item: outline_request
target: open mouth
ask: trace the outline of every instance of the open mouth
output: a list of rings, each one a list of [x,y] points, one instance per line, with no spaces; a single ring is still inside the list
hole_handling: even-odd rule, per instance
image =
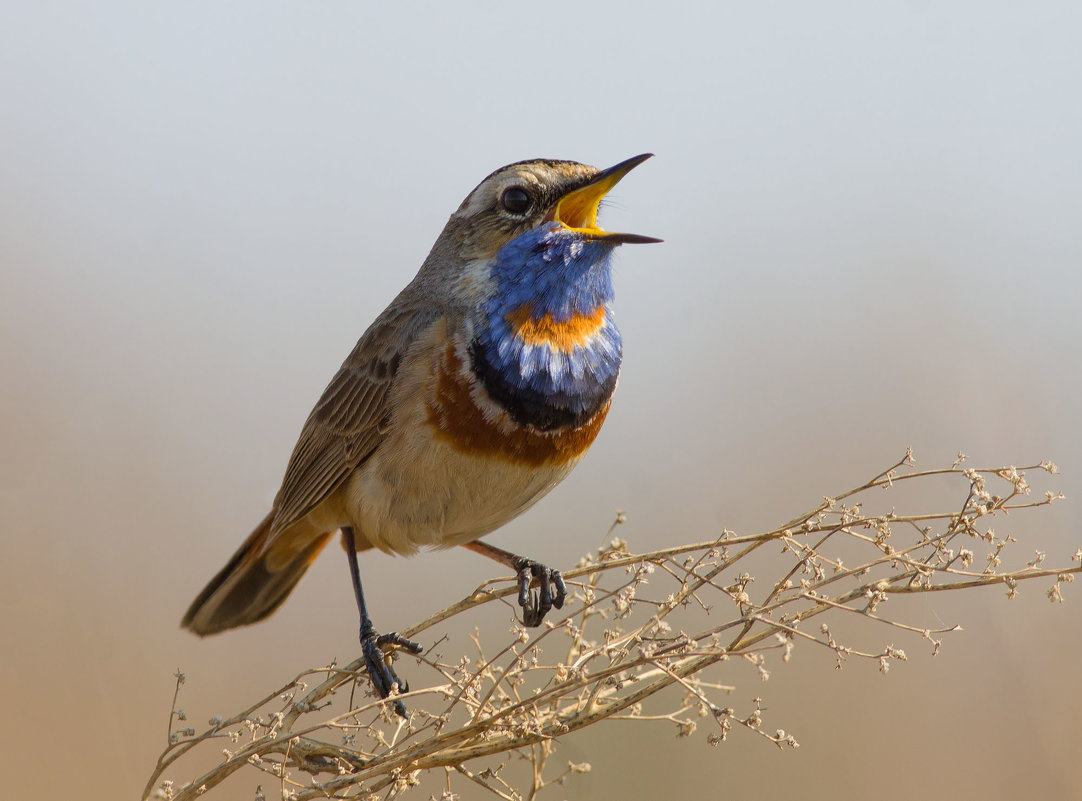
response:
[[[633,234],[610,232],[601,229],[597,224],[598,209],[601,201],[612,188],[631,170],[652,156],[654,154],[643,154],[624,161],[600,172],[585,185],[566,194],[557,203],[551,219],[565,227],[590,239],[601,240],[617,244],[626,243],[653,243],[663,241],[656,238]]]

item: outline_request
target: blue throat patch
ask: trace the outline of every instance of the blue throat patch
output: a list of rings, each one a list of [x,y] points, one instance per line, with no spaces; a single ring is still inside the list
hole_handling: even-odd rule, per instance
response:
[[[481,306],[482,321],[469,348],[472,370],[492,397],[516,422],[543,430],[582,425],[608,403],[616,384],[622,356],[622,340],[609,307],[614,297],[611,275],[612,244],[585,238],[553,222],[540,225],[511,241],[498,252],[491,272],[496,284],[493,296]]]

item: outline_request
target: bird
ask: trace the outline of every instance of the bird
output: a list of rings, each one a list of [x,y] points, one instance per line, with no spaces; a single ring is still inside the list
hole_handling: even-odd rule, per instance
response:
[[[385,699],[409,689],[393,668],[391,654],[398,649],[420,655],[422,646],[393,632],[380,635],[371,619],[362,587],[358,553],[371,549],[407,556],[422,550],[463,546],[513,569],[524,625],[538,626],[553,607],[561,609],[567,594],[561,572],[479,540],[531,507],[569,474],[595,439],[610,408],[622,361],[622,339],[613,314],[612,259],[618,245],[661,242],[654,237],[606,231],[596,223],[601,200],[626,174],[653,155],[646,152],[604,170],[571,160],[533,159],[509,164],[487,175],[452,214],[415,277],[366,330],[322,394],[303,427],[270,512],[192,602],[180,625],[201,637],[261,621],[277,610],[334,534],[341,532],[360,620],[359,638],[366,669],[378,696]],[[405,717],[403,702],[393,699],[395,712]]]

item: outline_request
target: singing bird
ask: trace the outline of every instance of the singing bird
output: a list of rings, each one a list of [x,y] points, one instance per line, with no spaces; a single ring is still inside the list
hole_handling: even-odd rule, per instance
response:
[[[525,511],[565,478],[595,439],[609,409],[621,364],[622,340],[613,315],[612,255],[619,244],[659,242],[652,237],[604,231],[597,224],[598,207],[608,190],[652,154],[643,154],[603,170],[572,161],[528,160],[502,167],[485,178],[453,213],[416,276],[368,328],[324,392],[303,427],[271,511],[188,608],[181,625],[201,636],[256,622],[269,616],[284,600],[335,532],[341,531],[359,611],[361,649],[375,689],[382,698],[407,689],[384,652],[399,647],[418,654],[422,647],[396,634],[378,634],[368,614],[356,553],[373,548],[395,554],[463,545],[515,570],[524,623],[537,627],[551,607],[561,608],[567,593],[560,572],[478,540]]]

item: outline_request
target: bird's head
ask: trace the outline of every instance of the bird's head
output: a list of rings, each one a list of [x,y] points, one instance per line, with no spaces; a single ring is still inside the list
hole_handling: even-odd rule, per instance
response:
[[[653,154],[642,154],[604,170],[577,162],[539,159],[518,162],[498,169],[485,178],[465,199],[449,220],[441,238],[444,259],[452,252],[456,261],[469,263],[494,259],[504,246],[522,236],[541,227],[581,240],[592,240],[613,247],[620,244],[658,242],[655,238],[638,235],[605,231],[597,225],[598,207],[604,197],[625,175]]]

